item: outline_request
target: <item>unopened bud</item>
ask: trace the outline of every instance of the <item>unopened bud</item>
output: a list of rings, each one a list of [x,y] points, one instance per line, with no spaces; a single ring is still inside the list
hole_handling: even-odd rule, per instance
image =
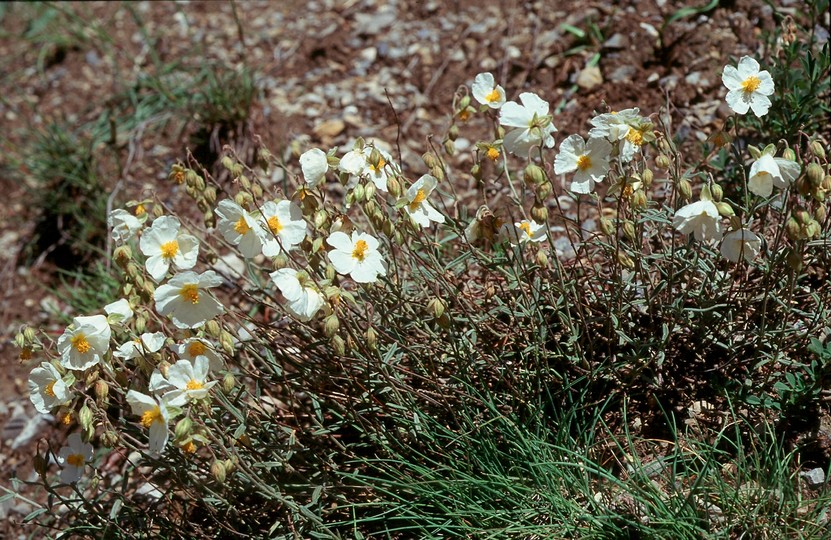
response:
[[[797,221],[800,225],[806,225],[810,222],[811,218],[810,214],[804,209],[798,209],[794,214]]]
[[[722,201],[723,196],[723,190],[719,184],[712,184],[710,190],[713,202],[717,203]]]
[[[799,239],[801,234],[801,226],[792,216],[786,223],[785,230],[788,237],[791,241],[795,241]]]
[[[456,141],[459,135],[459,129],[457,125],[453,124],[448,131],[448,139],[451,141]]]
[[[427,152],[422,155],[422,159],[426,166],[431,169],[435,167],[440,165],[440,163],[432,153]]]
[[[395,231],[395,227],[391,220],[387,219],[382,223],[382,231],[388,238],[393,236]]]
[[[809,144],[809,148],[814,156],[822,160],[824,160],[826,156],[825,150],[822,144],[819,140],[814,140]]]
[[[326,224],[328,220],[328,215],[325,210],[321,209],[316,212],[313,219],[314,226],[318,229],[324,229]]]
[[[388,176],[387,181],[387,187],[388,191],[392,197],[397,198],[401,196],[401,186],[399,180],[394,176]]]
[[[210,471],[211,475],[215,481],[219,484],[224,484],[226,477],[226,469],[223,461],[217,460],[211,465]]]
[[[353,189],[352,194],[354,201],[359,202],[363,200],[365,191],[363,184],[357,184]]]
[[[824,223],[827,216],[827,212],[825,204],[819,204],[815,210],[814,215],[817,222]]]
[[[364,199],[368,201],[373,199],[375,195],[376,191],[376,187],[374,183],[370,182],[365,186],[364,191]]]
[[[153,210],[153,214],[155,218],[162,217],[164,214],[164,208],[160,205],[154,205]]]
[[[25,341],[30,343],[34,341],[36,337],[36,331],[33,327],[26,326],[23,330],[22,334],[25,340]]]
[[[643,171],[642,176],[642,182],[644,186],[648,188],[652,183],[654,178],[654,174],[652,170],[647,168]]]
[[[333,266],[330,264],[328,264],[325,269],[325,278],[331,282],[333,282],[337,275],[337,273]]]
[[[251,192],[255,199],[259,199],[261,198],[263,194],[263,190],[261,186],[257,183],[251,185]]]
[[[531,209],[530,214],[532,218],[535,222],[539,224],[546,223],[548,216],[548,211],[547,207],[539,203],[534,205]]]
[[[232,335],[228,332],[224,330],[220,332],[219,341],[225,353],[230,356],[233,356],[235,351],[234,344],[234,339]]]
[[[444,141],[443,145],[445,153],[449,156],[453,156],[454,155],[456,151],[455,144],[453,140],[448,139]]]
[[[615,227],[613,221],[605,217],[600,217],[600,223],[601,229],[606,235],[611,237],[615,235]]]
[[[235,377],[232,373],[228,372],[224,376],[222,380],[221,385],[223,391],[226,395],[232,393],[235,387],[236,383]]]
[[[736,214],[735,213],[732,207],[728,203],[724,202],[717,202],[716,206],[720,215],[724,217],[730,217]]]
[[[336,335],[339,329],[340,325],[339,320],[336,314],[332,314],[324,319],[324,334],[327,338],[331,338]]]
[[[792,162],[796,161],[796,154],[794,150],[790,148],[786,148],[783,152],[783,153],[782,157],[787,160]]]
[[[86,431],[92,424],[93,418],[93,414],[91,410],[87,405],[83,405],[78,414],[78,420],[81,427]]]
[[[635,264],[633,260],[623,251],[619,251],[617,255],[618,262],[624,267],[630,269],[634,268]]]
[[[180,420],[176,424],[174,429],[174,433],[175,439],[180,441],[185,439],[190,436],[192,428],[192,421],[189,417],[185,417]]]
[[[543,268],[547,268],[548,264],[548,256],[543,250],[539,250],[536,255],[535,258],[537,265]]]
[[[655,165],[660,169],[664,169],[664,170],[668,169],[670,165],[670,161],[667,155],[663,154],[659,154],[655,159]]]
[[[631,203],[633,207],[638,208],[645,208],[648,202],[646,194],[643,190],[638,190],[633,193]]]
[[[107,430],[101,435],[100,440],[103,446],[109,448],[113,448],[118,444],[119,438],[118,433],[112,430]]]
[[[233,163],[229,170],[230,174],[235,178],[238,178],[243,176],[244,169],[241,163]]]
[[[105,407],[108,401],[109,385],[102,379],[100,379],[95,382],[94,391],[99,407]]]
[[[41,477],[43,478],[48,469],[48,460],[39,453],[36,453],[33,459],[32,463],[34,471]]]
[[[545,176],[544,172],[541,167],[532,163],[525,167],[524,176],[525,182],[532,185],[537,185],[542,184],[545,180]]]
[[[470,104],[470,97],[469,95],[465,95],[463,96],[462,96],[459,102],[459,108],[462,109],[466,109]]]
[[[226,155],[222,157],[220,162],[221,164],[225,169],[230,171],[232,167],[234,164],[234,162],[231,157]]]
[[[805,227],[805,236],[810,239],[811,238],[818,238],[821,234],[821,227],[819,223],[815,220],[811,220]]]
[[[447,305],[442,299],[436,298],[432,298],[427,305],[427,312],[437,319],[440,318],[444,313],[446,309]]]
[[[211,338],[217,339],[221,333],[221,328],[219,324],[216,320],[209,320],[205,325],[206,332]]]
[[[678,193],[683,200],[689,200],[692,196],[692,189],[689,181],[683,178],[678,181],[677,189]]]
[[[366,344],[369,349],[373,351],[377,350],[377,340],[378,336],[376,331],[371,327],[369,327],[366,332],[365,335]]]
[[[625,236],[634,242],[636,238],[636,233],[633,221],[625,220],[623,224],[623,231]]]
[[[141,315],[137,315],[135,319],[135,327],[136,331],[140,334],[144,332],[146,328],[147,320],[145,316]]]
[[[824,180],[825,174],[823,170],[822,166],[817,163],[810,163],[807,168],[806,175],[812,187],[816,188],[820,186]]]
[[[538,200],[542,201],[548,198],[551,193],[552,193],[553,189],[553,185],[549,182],[543,182],[538,186],[536,196]]]
[[[669,152],[670,148],[670,147],[668,143],[665,138],[661,138],[657,140],[656,144],[659,150],[663,153]]]
[[[341,356],[345,355],[346,349],[346,345],[344,340],[340,336],[336,335],[331,338],[330,343],[336,355]]]
[[[440,165],[436,165],[431,169],[430,174],[435,177],[438,181],[443,181],[445,178],[445,174],[443,169]]]
[[[15,337],[14,341],[17,348],[24,348],[26,344],[25,336],[24,336],[22,332],[20,332],[15,335]]]
[[[473,165],[470,172],[472,177],[478,181],[481,181],[482,177],[482,174],[481,167],[478,163]]]

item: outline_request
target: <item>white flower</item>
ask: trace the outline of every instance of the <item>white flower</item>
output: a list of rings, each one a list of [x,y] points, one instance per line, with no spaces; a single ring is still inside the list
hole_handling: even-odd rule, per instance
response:
[[[531,220],[523,220],[513,224],[507,223],[503,225],[500,230],[500,234],[511,242],[512,246],[530,241],[536,243],[546,240],[546,228],[543,224],[539,224]]]
[[[154,333],[145,333],[141,335],[139,339],[129,341],[121,345],[118,349],[114,351],[113,356],[127,360],[132,359],[147,354],[151,354],[160,350],[163,346],[166,339],[164,333],[160,332]]]
[[[148,258],[145,264],[147,271],[156,282],[160,281],[168,271],[171,264],[178,270],[183,270],[191,268],[196,265],[199,248],[197,239],[191,235],[180,233],[181,224],[177,218],[170,216],[162,216],[153,221],[152,225],[142,236],[140,240],[140,250]]]
[[[472,95],[480,104],[485,105],[493,109],[499,109],[506,101],[504,88],[496,84],[492,73],[480,73],[475,78],[472,87]]]
[[[427,199],[437,185],[437,179],[429,174],[425,174],[409,187],[406,193],[406,199],[409,203],[403,207],[414,221],[422,227],[429,227],[431,221],[439,223],[444,223],[445,217],[432,206]]]
[[[516,128],[507,133],[504,138],[504,148],[508,151],[517,155],[526,155],[532,146],[541,145],[550,148],[554,146],[553,132],[557,131],[553,124],[549,115],[549,104],[533,93],[526,92],[519,95],[522,106],[512,101],[504,104],[501,109],[499,119],[500,125]]]
[[[43,362],[40,367],[34,368],[31,372],[28,381],[28,386],[30,395],[30,399],[38,412],[47,414],[57,406],[63,405],[70,402],[74,394],[67,386],[62,379],[60,372],[50,362]]]
[[[346,153],[339,162],[338,169],[349,174],[350,178],[346,189],[352,189],[358,182],[362,178],[368,179],[374,183],[377,189],[384,192],[388,192],[387,181],[388,175],[394,173],[396,169],[392,162],[392,157],[384,150],[367,145],[360,149],[356,149]],[[373,164],[372,155],[373,150],[377,151],[378,161]]]
[[[63,483],[68,484],[77,482],[83,474],[86,463],[93,457],[93,448],[91,444],[83,442],[81,438],[81,434],[76,432],[71,434],[68,438],[67,442],[67,446],[62,447],[58,455],[59,461],[63,466],[60,477]]]
[[[207,321],[224,312],[223,305],[207,292],[208,288],[215,287],[222,284],[222,278],[213,271],[209,270],[201,274],[190,271],[183,272],[176,275],[165,284],[157,288],[154,294],[157,312],[161,315],[172,317],[174,324],[179,328],[199,328]]]
[[[271,273],[270,277],[286,300],[285,308],[293,315],[302,321],[311,320],[324,303],[322,295],[312,287],[308,286],[306,276],[291,268],[282,268]]]
[[[694,203],[689,204],[679,209],[673,218],[673,226],[680,232],[687,235],[694,233],[696,240],[700,241],[721,239],[720,223],[718,210],[715,204],[709,200],[701,200]]]
[[[589,121],[593,127],[589,132],[589,138],[605,138],[611,142],[621,141],[620,154],[621,161],[626,162],[630,161],[636,152],[640,151],[644,141],[644,136],[651,132],[652,124],[645,118],[639,115],[639,108],[632,108],[614,112],[601,114]]]
[[[767,96],[774,94],[774,83],[768,71],[760,71],[760,64],[754,59],[744,55],[739,61],[738,68],[728,65],[724,67],[722,78],[723,83],[729,90],[726,100],[731,109],[742,116],[747,113],[749,108],[753,110],[754,114],[759,117],[766,115],[771,105],[771,101]]]
[[[176,389],[162,374],[158,369],[154,369],[149,380],[148,389],[157,396],[166,394],[176,390]]]
[[[753,163],[749,174],[748,185],[748,190],[757,195],[763,197],[768,197],[772,194],[773,186],[785,189],[799,176],[801,169],[799,164],[782,158],[774,157],[766,153]]]
[[[163,397],[158,399],[130,389],[125,397],[132,409],[132,413],[141,416],[140,422],[142,426],[149,429],[149,446],[148,450],[150,454],[159,455],[163,450],[169,438],[168,425],[170,420],[169,401]]]
[[[232,200],[226,199],[218,204],[215,213],[219,218],[217,227],[227,242],[238,246],[242,255],[246,258],[253,258],[261,252],[262,246],[262,229],[252,216],[238,204]]]
[[[178,357],[193,362],[197,356],[205,356],[209,361],[210,369],[214,371],[220,370],[224,368],[224,363],[221,357],[217,352],[213,344],[204,339],[198,338],[190,338],[184,340],[182,344],[176,345],[174,349]]]
[[[108,322],[112,325],[121,325],[125,324],[131,320],[134,314],[128,301],[122,298],[103,307],[106,314]]]
[[[209,370],[209,360],[204,356],[197,356],[193,363],[187,360],[179,360],[167,370],[167,380],[175,389],[165,394],[168,403],[177,406],[183,405],[189,400],[197,400],[206,397],[210,388],[215,385],[217,381],[206,381]]]
[[[609,158],[612,148],[611,143],[604,138],[592,138],[586,143],[581,136],[576,134],[570,136],[561,142],[560,151],[554,161],[554,172],[558,175],[577,171],[569,189],[576,193],[591,193],[596,182],[601,182],[609,170]]]
[[[58,339],[57,347],[61,357],[61,365],[71,370],[85,370],[99,363],[109,349],[111,330],[106,317],[102,315],[79,317],[74,318],[72,324]]]
[[[305,152],[300,156],[299,160],[304,178],[307,185],[310,189],[315,188],[319,183],[325,179],[325,176],[328,171],[328,159],[326,153],[316,147]]]
[[[368,234],[353,231],[351,237],[339,231],[331,234],[327,239],[327,243],[335,249],[329,252],[330,261],[337,272],[344,275],[349,275],[355,281],[359,283],[367,283],[376,281],[379,276],[386,276],[386,266],[378,249],[379,243],[377,239]]]
[[[748,262],[752,261],[759,253],[761,249],[761,238],[750,230],[743,228],[726,234],[723,238],[720,250],[723,256],[733,263],[737,263],[742,256]]]
[[[263,242],[262,253],[268,257],[278,256],[281,250],[289,251],[296,245],[302,242],[306,236],[307,225],[303,218],[301,209],[294,203],[286,200],[277,202],[267,201],[261,207],[260,229]]]
[[[144,220],[140,219],[124,209],[115,209],[110,212],[107,219],[108,226],[111,230],[111,235],[116,244],[123,244],[134,238],[141,229],[143,225]]]

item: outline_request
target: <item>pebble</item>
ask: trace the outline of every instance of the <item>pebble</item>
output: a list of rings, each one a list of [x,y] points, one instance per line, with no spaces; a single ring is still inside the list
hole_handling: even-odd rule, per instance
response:
[[[314,134],[321,139],[330,139],[335,137],[344,131],[345,127],[345,122],[341,119],[334,119],[332,120],[324,121],[313,129]]]
[[[600,69],[596,66],[586,66],[578,75],[576,81],[577,85],[584,89],[588,90],[597,87],[603,83],[603,78]]]
[[[825,472],[823,468],[818,467],[808,471],[804,471],[799,473],[800,477],[804,478],[809,486],[810,487],[815,489],[820,487],[825,484],[826,479]]]

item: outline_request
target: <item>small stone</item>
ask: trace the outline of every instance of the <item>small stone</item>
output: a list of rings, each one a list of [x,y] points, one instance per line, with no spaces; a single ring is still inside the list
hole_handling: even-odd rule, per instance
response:
[[[334,120],[329,120],[317,125],[313,130],[314,134],[321,139],[327,139],[332,138],[342,133],[345,128],[345,122],[340,119],[332,119]]]
[[[603,47],[609,49],[624,49],[627,45],[627,39],[621,33],[616,33],[608,39],[603,43]]]
[[[623,65],[614,69],[609,76],[609,80],[613,82],[620,82],[630,80],[632,76],[636,74],[637,70],[634,66],[628,65]]]
[[[578,75],[576,81],[577,85],[584,89],[588,90],[597,87],[603,83],[603,78],[600,69],[596,66],[586,66]]]
[[[808,484],[812,488],[818,488],[825,484],[826,478],[824,469],[819,467],[806,471],[800,472],[800,477],[804,478]]]

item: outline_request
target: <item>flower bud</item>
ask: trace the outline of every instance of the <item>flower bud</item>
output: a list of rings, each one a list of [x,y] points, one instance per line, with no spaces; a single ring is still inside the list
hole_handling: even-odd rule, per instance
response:
[[[216,320],[210,320],[206,322],[205,327],[207,335],[213,338],[213,339],[217,339],[221,333],[221,328],[219,324]]]
[[[790,148],[786,148],[783,152],[783,153],[782,157],[787,160],[790,161],[795,162],[796,160],[796,154],[794,150]]]
[[[453,156],[455,154],[456,150],[454,141],[448,139],[444,141],[443,145],[445,153],[449,156]]]
[[[91,410],[87,405],[83,405],[78,414],[79,423],[82,429],[86,430],[92,425],[93,419],[93,414]]]
[[[536,196],[538,200],[543,200],[547,199],[550,194],[552,193],[553,189],[553,185],[549,182],[545,182],[540,184],[537,190]]]
[[[432,168],[431,169],[430,174],[434,177],[439,181],[443,181],[445,178],[445,174],[443,168],[439,165],[437,165]]]
[[[378,336],[376,331],[371,327],[366,330],[365,336],[366,344],[369,349],[373,351],[377,350],[377,340]]]
[[[819,140],[814,140],[809,144],[809,148],[813,155],[822,160],[824,160],[826,156],[825,150],[822,144]]]
[[[447,307],[446,303],[442,300],[438,298],[432,298],[427,305],[427,312],[437,319],[440,318],[444,313]]]
[[[478,163],[473,165],[470,172],[472,177],[478,181],[481,181],[482,177],[482,174],[481,167]]]
[[[537,265],[543,268],[548,268],[548,256],[543,250],[539,250],[536,255],[535,258]]]
[[[364,191],[364,199],[368,201],[373,199],[375,195],[376,191],[376,187],[374,183],[370,182],[365,186]]]
[[[263,194],[263,190],[261,186],[257,183],[256,183],[251,186],[251,192],[255,199],[259,199],[261,198]]]
[[[135,318],[135,327],[136,331],[140,334],[145,332],[147,320],[144,315],[137,315]]]
[[[107,430],[101,435],[100,440],[103,446],[110,448],[114,448],[118,443],[119,439],[118,432],[111,430]]]
[[[532,163],[525,167],[524,176],[525,182],[531,185],[537,185],[542,184],[545,180],[545,176],[544,172],[541,167]]]
[[[713,199],[711,191],[709,186],[705,185],[703,185],[699,196],[700,200],[705,201],[712,201]]]
[[[340,336],[336,335],[331,338],[330,343],[336,355],[340,356],[344,356],[346,351],[346,345],[344,340]]]
[[[656,143],[656,144],[658,148],[662,153],[667,153],[670,149],[670,147],[666,139],[662,137],[662,138],[658,139]]]
[[[211,465],[210,471],[211,475],[215,481],[219,484],[224,484],[226,477],[226,471],[225,466],[223,461],[217,460]]]
[[[388,237],[392,237],[395,231],[395,227],[391,220],[385,219],[382,225],[382,232]]]
[[[96,397],[96,402],[99,407],[106,407],[108,401],[109,387],[106,381],[100,379],[96,381],[94,388],[94,392]]]
[[[809,181],[811,186],[815,188],[820,186],[824,179],[825,175],[823,170],[821,166],[817,163],[810,163],[807,168],[806,175]]]
[[[400,183],[395,176],[388,176],[387,181],[387,187],[388,191],[392,197],[396,198],[400,197],[402,192]]]
[[[241,163],[233,163],[229,170],[231,177],[238,178],[243,176],[244,169]]]
[[[642,174],[642,182],[644,187],[650,187],[652,183],[654,178],[654,172],[650,169],[646,168]]]
[[[15,337],[14,341],[17,348],[21,348],[25,347],[26,343],[25,337],[22,332],[20,332],[15,335]]]
[[[548,211],[547,207],[537,202],[531,209],[530,213],[531,217],[536,223],[541,224],[546,223],[548,216]]]
[[[633,193],[631,203],[634,208],[642,209],[646,207],[648,203],[646,193],[642,190],[638,190]]]
[[[339,320],[336,314],[332,314],[324,319],[324,334],[327,338],[331,338],[336,335],[339,329],[340,325]]]
[[[230,356],[233,356],[235,352],[234,341],[233,336],[228,332],[224,330],[220,332],[219,341],[222,348],[225,353]]]
[[[36,453],[34,457],[32,462],[33,468],[38,475],[43,479],[48,469],[48,460],[41,455],[40,453]]]
[[[718,184],[712,184],[710,190],[713,202],[717,203],[722,201],[723,195],[723,188]]]
[[[435,167],[440,165],[440,162],[436,158],[431,152],[427,152],[422,155],[422,159],[424,163],[427,167],[431,169]]]
[[[631,269],[635,267],[635,263],[625,252],[619,251],[617,255],[618,262],[622,266],[626,268]]]
[[[330,264],[328,264],[325,269],[325,275],[326,279],[332,282],[334,281],[337,275],[337,273],[333,266]]]
[[[456,141],[459,135],[459,129],[457,125],[453,124],[448,131],[448,139],[451,141]]]
[[[600,227],[604,234],[611,237],[615,235],[615,227],[613,221],[608,218],[604,216],[600,218]]]
[[[221,383],[222,389],[225,394],[229,394],[234,391],[236,381],[235,377],[232,373],[228,372],[224,376]]]
[[[352,196],[355,202],[360,202],[364,197],[364,189],[363,185],[359,183],[353,188],[352,192]]]
[[[817,221],[821,223],[825,222],[827,216],[827,212],[825,204],[819,204],[815,210],[814,216]]]
[[[179,441],[183,440],[190,436],[192,428],[192,420],[188,417],[184,417],[176,423],[174,430],[174,435],[176,440]]]
[[[821,227],[819,223],[815,220],[811,220],[805,227],[805,235],[807,239],[814,238],[818,238],[821,234]]]
[[[732,207],[728,203],[724,202],[717,202],[716,206],[720,215],[724,217],[730,217],[736,214],[735,213]]]
[[[162,217],[164,214],[164,208],[160,205],[154,205],[153,210],[154,217],[159,218],[157,217]]]
[[[794,215],[797,221],[801,225],[806,225],[810,222],[811,218],[810,214],[804,209],[800,209],[795,211]]]
[[[655,164],[657,168],[667,170],[670,166],[670,161],[667,155],[663,154],[659,154],[655,159]]]
[[[692,196],[692,189],[689,181],[684,178],[678,181],[677,189],[678,193],[682,200],[689,200]]]
[[[636,238],[636,233],[633,221],[625,220],[623,224],[623,231],[625,235],[629,239],[634,242]]]
[[[233,159],[229,156],[225,155],[221,159],[220,163],[225,169],[230,171],[234,164],[234,163]]]
[[[799,223],[792,217],[787,220],[785,228],[786,234],[791,241],[795,241],[799,239],[801,234],[801,227]]]
[[[462,96],[459,102],[459,108],[462,109],[466,109],[470,104],[470,97],[469,95],[465,95],[463,96]]]
[[[328,215],[325,210],[321,209],[316,212],[314,216],[313,221],[315,228],[320,229],[325,229],[326,224],[328,220]]]
[[[451,319],[447,313],[443,313],[442,316],[437,319],[436,318],[436,322],[441,328],[446,329],[450,328],[452,320]]]

